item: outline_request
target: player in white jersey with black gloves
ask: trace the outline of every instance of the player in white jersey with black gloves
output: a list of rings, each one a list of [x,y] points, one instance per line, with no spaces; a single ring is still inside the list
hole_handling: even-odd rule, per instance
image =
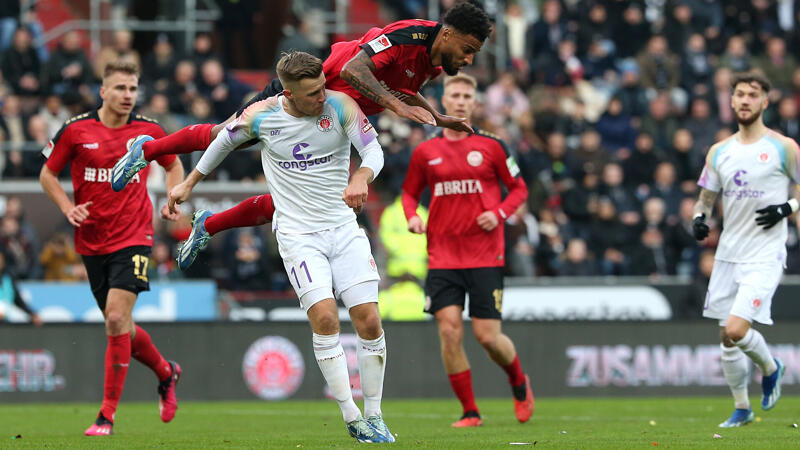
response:
[[[715,255],[715,261],[706,296],[703,316],[718,319],[721,327],[722,369],[734,397],[735,411],[720,427],[736,427],[752,422],[755,417],[748,400],[749,358],[761,369],[763,394],[761,405],[764,410],[772,409],[780,398],[782,378],[785,368],[780,360],[772,356],[763,336],[751,326],[753,320],[771,326],[771,301],[781,279],[786,259],[787,223],[782,219],[798,211],[798,200],[789,196],[792,186],[800,181],[798,173],[798,145],[792,140],[767,128],[763,123],[762,114],[768,103],[769,81],[758,72],[735,74],[732,80],[732,104],[740,130],[730,137],[713,145],[708,152],[704,169],[698,183],[702,189],[695,207],[693,230],[697,240],[704,240],[710,231],[705,219],[710,216],[717,198],[721,193],[724,226]]]
[[[354,100],[342,93],[326,90],[321,60],[305,52],[293,52],[283,56],[277,64],[277,73],[284,87],[282,94],[252,104],[213,141],[189,176],[169,193],[170,207],[187,199],[193,187],[231,152],[243,143],[257,139],[263,144],[262,164],[276,208],[272,223],[286,271],[312,326],[314,353],[327,384],[340,406],[348,431],[360,442],[394,442],[394,438],[383,421],[380,407],[386,358],[386,346],[377,305],[379,277],[366,234],[357,226],[353,209],[360,210],[367,198],[368,185],[383,167],[383,154],[375,131]],[[364,399],[364,418],[352,398],[346,358],[340,342],[338,312],[334,293],[348,309],[359,338],[357,354]],[[352,142],[362,159],[361,167],[350,177],[350,146]]]

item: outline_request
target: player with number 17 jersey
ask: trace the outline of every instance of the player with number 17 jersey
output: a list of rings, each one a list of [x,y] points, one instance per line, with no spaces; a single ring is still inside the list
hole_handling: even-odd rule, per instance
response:
[[[42,152],[47,159],[45,163],[53,172],[58,173],[69,164],[74,193],[74,204],[81,204],[92,201],[90,216],[74,230],[76,252],[82,255],[94,255],[109,254],[126,247],[137,246],[153,246],[153,208],[147,191],[146,182],[149,172],[149,167],[134,176],[130,185],[120,193],[115,193],[110,186],[111,171],[116,161],[125,154],[127,141],[141,134],[163,137],[166,133],[156,121],[132,112],[127,123],[119,128],[107,128],[100,120],[95,110],[75,117],[67,121]],[[156,160],[161,166],[167,167],[177,158],[173,155],[165,155]]]

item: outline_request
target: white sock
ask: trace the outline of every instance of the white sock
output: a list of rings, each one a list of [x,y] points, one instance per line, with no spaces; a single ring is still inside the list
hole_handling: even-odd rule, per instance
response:
[[[365,340],[359,337],[358,342],[357,356],[359,367],[362,389],[364,397],[364,415],[367,417],[381,415],[381,404],[383,383],[386,363],[386,354],[385,335],[383,332],[376,340]]]
[[[353,400],[350,385],[350,380],[345,353],[340,342],[338,333],[331,335],[319,335],[314,332],[312,340],[316,360],[332,394],[337,401],[341,409],[344,421],[348,423],[361,417],[361,413]]]
[[[727,347],[721,344],[722,353],[721,360],[722,370],[734,398],[735,408],[740,409],[750,409],[748,394],[749,366],[749,362],[740,348],[736,346],[732,347]]]
[[[776,364],[767,345],[763,335],[751,327],[743,338],[735,343],[744,353],[760,367],[763,375],[768,376],[774,373],[777,368]]]

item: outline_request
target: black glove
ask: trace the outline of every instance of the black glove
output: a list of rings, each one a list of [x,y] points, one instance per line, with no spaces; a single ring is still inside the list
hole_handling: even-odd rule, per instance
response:
[[[764,229],[770,229],[786,217],[792,214],[792,210],[791,206],[788,202],[780,205],[771,205],[756,211],[758,215],[756,219],[756,223],[764,227]]]
[[[692,224],[693,233],[695,238],[699,241],[701,241],[706,238],[709,234],[710,228],[705,222],[706,215],[702,213],[695,217]]]

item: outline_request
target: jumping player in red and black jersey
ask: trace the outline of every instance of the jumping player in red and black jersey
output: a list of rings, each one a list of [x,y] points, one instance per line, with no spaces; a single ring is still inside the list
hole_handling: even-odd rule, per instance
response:
[[[112,434],[114,417],[132,356],[153,370],[158,378],[159,408],[161,419],[165,422],[172,420],[178,407],[174,389],[182,371],[177,363],[165,360],[154,345],[147,332],[133,322],[132,311],[139,292],[149,290],[147,268],[153,240],[152,207],[146,186],[148,169],[142,170],[120,194],[113,192],[109,184],[113,164],[126,150],[126,142],[142,134],[165,136],[163,129],[153,120],[132,112],[136,101],[139,76],[138,69],[134,64],[116,62],[106,66],[100,93],[103,103],[99,109],[70,118],[42,152],[47,159],[40,173],[40,181],[44,190],[73,225],[76,251],[83,256],[93,294],[104,315],[108,342],[105,357],[104,395],[101,409],[94,424],[85,431],[86,436],[103,436]],[[183,166],[175,156],[169,155],[156,159],[166,172],[166,188],[170,189],[184,179]],[[56,177],[69,162],[75,201],[69,199]],[[179,214],[171,213],[165,204],[161,211],[162,217],[177,221]]]
[[[383,28],[373,28],[359,40],[337,43],[331,47],[332,54],[325,60],[323,68],[326,79],[326,88],[345,92],[355,100],[367,116],[389,109],[400,116],[422,124],[429,124],[461,131],[473,131],[462,119],[440,114],[430,105],[418,91],[430,80],[436,78],[442,71],[454,76],[460,68],[472,63],[474,56],[481,48],[491,31],[490,20],[484,11],[466,1],[455,6],[446,13],[441,23],[424,20],[405,20],[393,23]],[[223,124],[192,125],[162,139],[152,140],[147,136],[142,136],[131,144],[129,152],[115,165],[113,184],[115,190],[121,189],[135,173],[160,155],[187,153],[205,149],[221,129],[244,110],[245,106]],[[264,224],[271,219],[274,209],[271,196],[264,195],[249,198],[233,208],[213,215],[205,211],[196,213],[193,222],[193,233],[185,244],[193,247],[192,251],[181,251],[190,258],[179,261],[179,265],[183,270],[191,264],[199,249],[203,247],[210,236],[227,229]],[[248,104],[273,96],[284,90],[277,78]]]
[[[413,151],[403,188],[402,201],[410,232],[427,234],[429,270],[426,282],[426,312],[435,315],[438,325],[444,365],[454,392],[462,403],[463,417],[452,425],[458,427],[480,426],[482,422],[474,399],[470,367],[463,346],[463,330],[462,315],[465,303],[465,294],[469,294],[469,311],[475,336],[494,362],[503,368],[512,387],[516,418],[525,423],[532,415],[534,403],[529,377],[522,372],[513,342],[501,332],[504,253],[504,221],[526,200],[528,192],[515,161],[498,137],[479,130],[474,135],[445,128],[440,135],[422,143]],[[476,81],[465,74],[447,78],[442,102],[447,113],[468,119],[476,105]],[[427,185],[432,194],[427,226],[416,213],[420,196]],[[508,194],[502,202],[500,180],[508,188]]]

